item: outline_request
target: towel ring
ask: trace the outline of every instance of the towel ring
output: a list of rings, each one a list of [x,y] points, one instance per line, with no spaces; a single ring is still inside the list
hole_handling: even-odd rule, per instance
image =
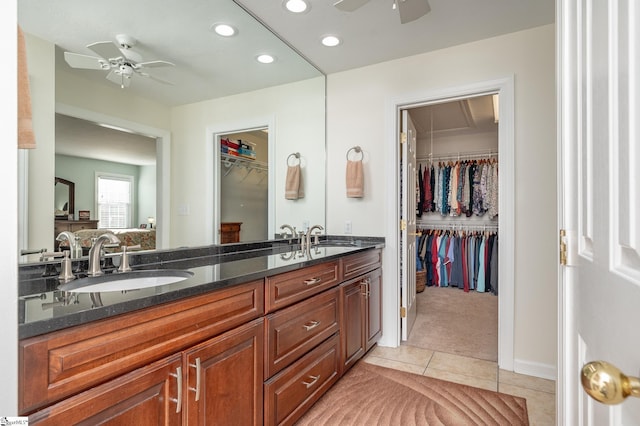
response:
[[[298,152],[290,154],[287,158],[287,165],[290,166],[290,159],[293,157],[299,161],[297,162],[299,163],[295,164],[295,159],[293,165],[301,164],[300,163],[300,153]]]
[[[355,151],[355,152],[360,154],[361,156],[360,160],[363,160],[364,156],[364,154],[360,146],[354,146],[348,150],[346,156],[347,160],[349,160],[349,153],[350,155],[351,151]]]

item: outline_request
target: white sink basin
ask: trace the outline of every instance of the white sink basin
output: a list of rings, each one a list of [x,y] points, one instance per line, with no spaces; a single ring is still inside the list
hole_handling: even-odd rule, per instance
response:
[[[62,284],[58,288],[59,290],[78,293],[93,293],[113,291],[122,291],[139,289],[160,286],[175,283],[191,277],[195,274],[191,271],[179,270],[142,270],[123,273],[117,273],[107,274],[96,277],[87,277],[75,280]]]

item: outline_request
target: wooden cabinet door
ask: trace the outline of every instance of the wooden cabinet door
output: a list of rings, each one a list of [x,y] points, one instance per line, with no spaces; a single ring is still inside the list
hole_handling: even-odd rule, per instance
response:
[[[98,425],[123,426],[138,425],[142,426],[173,425],[181,425],[182,408],[181,393],[182,374],[181,370],[182,360],[180,355],[176,354],[148,366],[139,369],[48,407],[29,416],[29,425]]]
[[[365,328],[364,321],[366,311],[365,300],[362,294],[365,290],[365,282],[360,278],[346,283],[341,286],[341,339],[342,343],[341,358],[341,374],[350,368],[357,360],[363,356],[365,352],[364,343]]]
[[[382,276],[381,269],[376,269],[366,276],[367,283],[366,300],[366,319],[365,323],[366,327],[366,340],[365,351],[368,351],[377,341],[380,337],[382,333]]]
[[[185,395],[187,424],[191,426],[196,425],[208,426],[215,425],[262,425],[263,421],[263,319],[260,318],[207,341],[184,352],[184,367],[186,371]]]

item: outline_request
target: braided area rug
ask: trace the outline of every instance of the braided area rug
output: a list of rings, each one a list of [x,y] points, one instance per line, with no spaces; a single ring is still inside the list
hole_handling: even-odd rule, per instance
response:
[[[529,425],[525,398],[518,397],[400,371],[365,363],[360,361],[336,383],[295,425],[325,426],[398,425],[406,426],[431,425],[455,426],[470,425]]]

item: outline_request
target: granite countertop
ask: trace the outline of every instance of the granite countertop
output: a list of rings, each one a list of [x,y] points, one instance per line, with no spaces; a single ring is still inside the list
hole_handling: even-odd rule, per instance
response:
[[[305,267],[368,249],[384,247],[384,239],[368,237],[328,237],[324,236],[319,247],[314,247],[306,253],[301,253],[297,245],[290,244],[285,240],[271,240],[263,242],[234,244],[158,251],[130,255],[130,263],[134,270],[151,269],[181,269],[193,272],[193,276],[177,283],[136,290],[103,292],[97,294],[64,292],[58,289],[59,283],[57,276],[43,277],[42,273],[47,266],[51,267],[56,264],[40,264],[24,265],[19,268],[19,338],[22,339],[153,306],[159,304],[178,300]],[[74,268],[86,268],[86,259],[74,263]],[[114,257],[114,263],[120,258]]]

